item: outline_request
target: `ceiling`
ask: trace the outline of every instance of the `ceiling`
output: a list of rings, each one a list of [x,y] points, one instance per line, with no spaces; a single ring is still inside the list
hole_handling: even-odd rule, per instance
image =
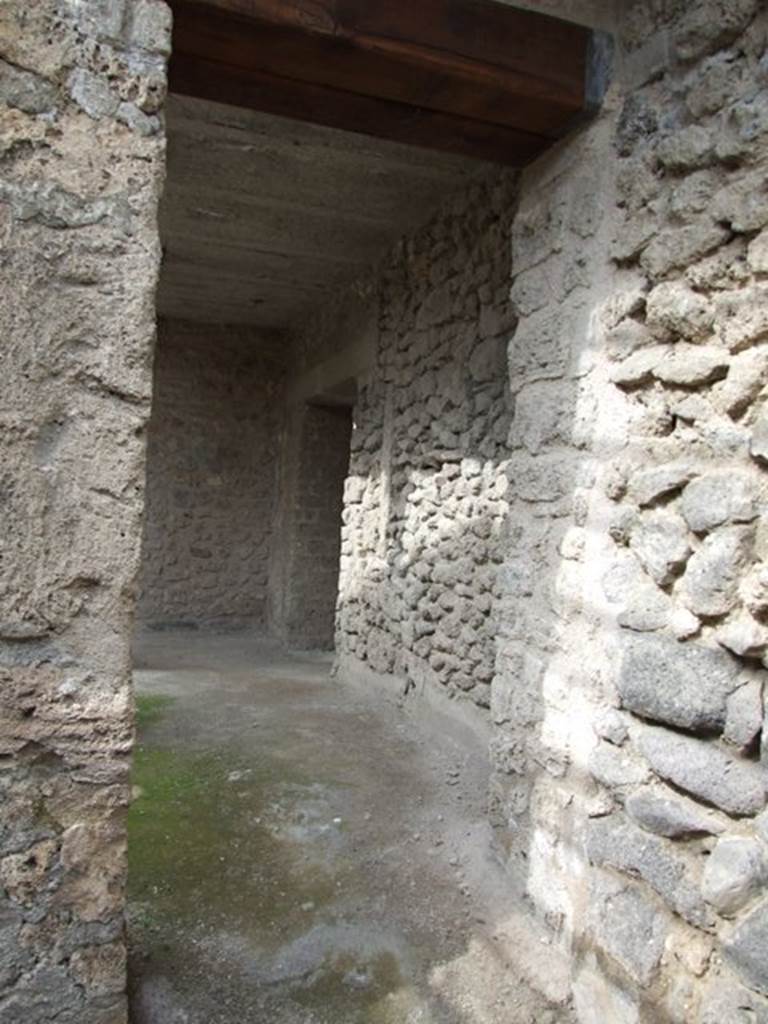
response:
[[[168,145],[166,186],[159,216],[164,255],[157,301],[159,315],[200,322],[243,324],[278,330],[288,328],[335,288],[381,257],[398,238],[423,223],[449,193],[488,173],[488,163],[198,99],[170,95],[166,109]]]

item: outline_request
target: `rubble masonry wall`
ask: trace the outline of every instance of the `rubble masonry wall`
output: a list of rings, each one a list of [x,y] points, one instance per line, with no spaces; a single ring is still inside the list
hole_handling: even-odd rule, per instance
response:
[[[166,88],[165,65],[170,46],[170,14],[159,0],[80,2],[72,0],[8,0],[0,12],[0,334],[2,338],[2,538],[0,640],[0,1017],[6,1024],[121,1024],[126,1020],[124,927],[125,829],[133,723],[129,649],[140,551],[145,437],[151,397],[151,361],[155,327],[154,292],[160,256],[156,215],[163,174],[164,140],[160,113]]]
[[[269,557],[273,538],[277,480],[277,463],[283,420],[285,369],[270,353],[270,342],[243,328],[160,321],[154,368],[154,399],[148,437],[146,507],[138,617],[141,624],[155,626],[251,627],[259,630],[265,628]]]

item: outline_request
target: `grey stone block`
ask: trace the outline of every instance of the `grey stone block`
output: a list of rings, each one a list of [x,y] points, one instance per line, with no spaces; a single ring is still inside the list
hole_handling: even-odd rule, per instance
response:
[[[768,995],[768,899],[765,899],[743,919],[739,922],[723,945],[723,953],[725,958],[739,973],[747,985],[764,995]]]
[[[768,859],[765,848],[757,839],[732,836],[720,838],[708,859],[702,877],[702,892],[705,900],[723,916],[734,915],[759,893],[768,880]]]
[[[752,816],[759,813],[765,805],[766,785],[765,773],[755,764],[726,754],[713,743],[676,734],[660,728],[646,727],[640,738],[640,748],[657,774],[678,787],[735,816]]]
[[[645,788],[634,793],[626,800],[626,809],[631,818],[648,831],[669,838],[688,838],[698,835],[713,835],[721,833],[725,828],[716,815],[687,798],[665,787],[663,788]]]
[[[743,750],[748,748],[754,741],[763,726],[763,707],[762,680],[752,679],[729,695],[726,706],[726,722],[723,737],[726,741]]]
[[[699,549],[691,556],[682,580],[681,597],[686,606],[697,615],[711,617],[723,616],[735,606],[738,596],[738,585],[748,566],[753,535],[751,528],[743,526],[730,526],[722,528],[707,536]]]
[[[682,495],[681,512],[689,527],[696,533],[708,532],[725,523],[749,522],[757,516],[757,486],[753,476],[741,470],[721,470],[705,474],[688,484]]]
[[[57,90],[53,84],[40,76],[16,67],[0,59],[0,101],[29,114],[39,114],[50,110],[57,104]]]
[[[639,519],[632,530],[630,538],[630,546],[647,572],[656,583],[663,586],[671,582],[682,570],[691,551],[688,530],[682,518],[674,512],[663,510],[656,510]]]
[[[692,644],[682,644],[664,636],[626,638],[624,645],[617,685],[623,707],[645,718],[697,731],[716,731],[722,729],[725,722],[727,697],[738,685],[737,666],[732,657],[724,652]]]
[[[610,788],[639,784],[647,780],[649,776],[648,767],[641,761],[635,760],[627,753],[608,743],[600,743],[590,754],[588,766],[590,772],[595,779]]]
[[[728,971],[716,975],[712,974],[705,980],[701,995],[699,1014],[696,1017],[696,1024],[768,1024],[768,1001],[743,986]]]
[[[706,929],[713,927],[714,917],[701,896],[697,882],[688,863],[670,842],[644,831],[632,823],[611,816],[592,820],[587,825],[586,850],[590,861],[597,866],[609,867],[627,874],[640,877],[647,882],[669,907],[691,924]]]
[[[651,981],[660,962],[669,928],[670,916],[640,886],[605,875],[593,879],[590,895],[590,924],[597,943],[624,968],[640,985],[647,986]]]
[[[628,496],[642,507],[648,506],[684,487],[696,474],[695,470],[689,463],[670,463],[656,467],[640,470],[633,474],[628,483]]]

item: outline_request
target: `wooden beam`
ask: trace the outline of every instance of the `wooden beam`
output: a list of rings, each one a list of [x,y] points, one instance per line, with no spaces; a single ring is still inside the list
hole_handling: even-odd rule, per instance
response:
[[[519,166],[528,162],[544,150],[550,141],[543,137],[480,121],[452,116],[407,105],[294,81],[254,70],[250,71],[176,52],[171,61],[170,88],[172,92],[379,137],[398,142]]]
[[[548,140],[561,137],[587,105],[592,32],[580,26],[484,0],[390,0],[386,3],[350,0],[171,0],[174,13],[174,51],[170,67],[170,90],[411,143],[517,164],[528,161],[545,147]]]

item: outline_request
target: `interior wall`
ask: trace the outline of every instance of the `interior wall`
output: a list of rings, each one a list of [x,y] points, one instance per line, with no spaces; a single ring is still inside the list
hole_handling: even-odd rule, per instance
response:
[[[335,638],[341,662],[400,678],[404,685],[433,685],[449,695],[465,692],[476,705],[488,708],[495,659],[493,602],[506,527],[506,446],[511,410],[505,387],[506,340],[514,317],[509,302],[509,224],[515,207],[515,175],[497,172],[454,199],[420,231],[406,239],[384,263],[370,288],[379,326],[377,357],[373,371],[359,382],[349,477],[346,483],[339,611]]]
[[[0,1018],[5,1022],[126,1022],[124,921],[125,831],[133,725],[130,643],[140,550],[145,438],[151,395],[151,357],[155,331],[154,298],[160,255],[156,211],[163,178],[164,138],[159,111],[165,91],[165,61],[170,45],[170,11],[160,2],[94,4],[7,0],[0,13],[0,96],[3,123],[0,170],[0,332],[2,336],[2,557],[0,561],[0,913]]]
[[[561,949],[578,1018],[587,1024],[768,1019],[765,940],[768,930],[766,799],[764,521],[767,478],[763,445],[767,376],[764,300],[768,102],[765,73],[768,26],[766,7],[750,0],[728,5],[705,1],[694,4],[637,2],[621,12],[615,80],[600,118],[523,173],[513,230],[513,298],[518,320],[509,348],[510,387],[514,398],[510,504],[514,538],[503,567],[496,673],[492,686],[494,819],[507,843],[512,876],[553,930],[554,947]]]
[[[352,424],[350,407],[301,402],[291,409],[283,449],[283,461],[270,584],[270,631],[290,646],[305,649],[333,649],[334,622],[337,599],[344,481],[348,470]]]
[[[342,674],[396,682],[405,693],[446,692],[489,707],[493,727],[490,813],[510,865],[510,881],[551,930],[546,956],[554,999],[572,1003],[585,1024],[712,1024],[715,1020],[768,1019],[765,937],[768,933],[765,682],[766,650],[766,363],[765,276],[768,11],[755,0],[682,4],[644,1],[620,9],[613,82],[601,115],[530,167],[498,203],[465,196],[467,222],[447,214],[405,242],[372,288],[381,308],[375,371],[361,381],[345,506],[337,644]],[[476,258],[463,227],[487,216],[488,256]],[[486,398],[484,380],[502,385]]]
[[[243,626],[260,629],[265,627],[269,558],[274,537],[278,455],[285,400],[285,370],[271,351],[271,340],[241,327],[197,325],[161,320],[154,369],[154,394],[148,441],[146,509],[138,616],[140,624],[152,626],[197,625],[231,628]]]

